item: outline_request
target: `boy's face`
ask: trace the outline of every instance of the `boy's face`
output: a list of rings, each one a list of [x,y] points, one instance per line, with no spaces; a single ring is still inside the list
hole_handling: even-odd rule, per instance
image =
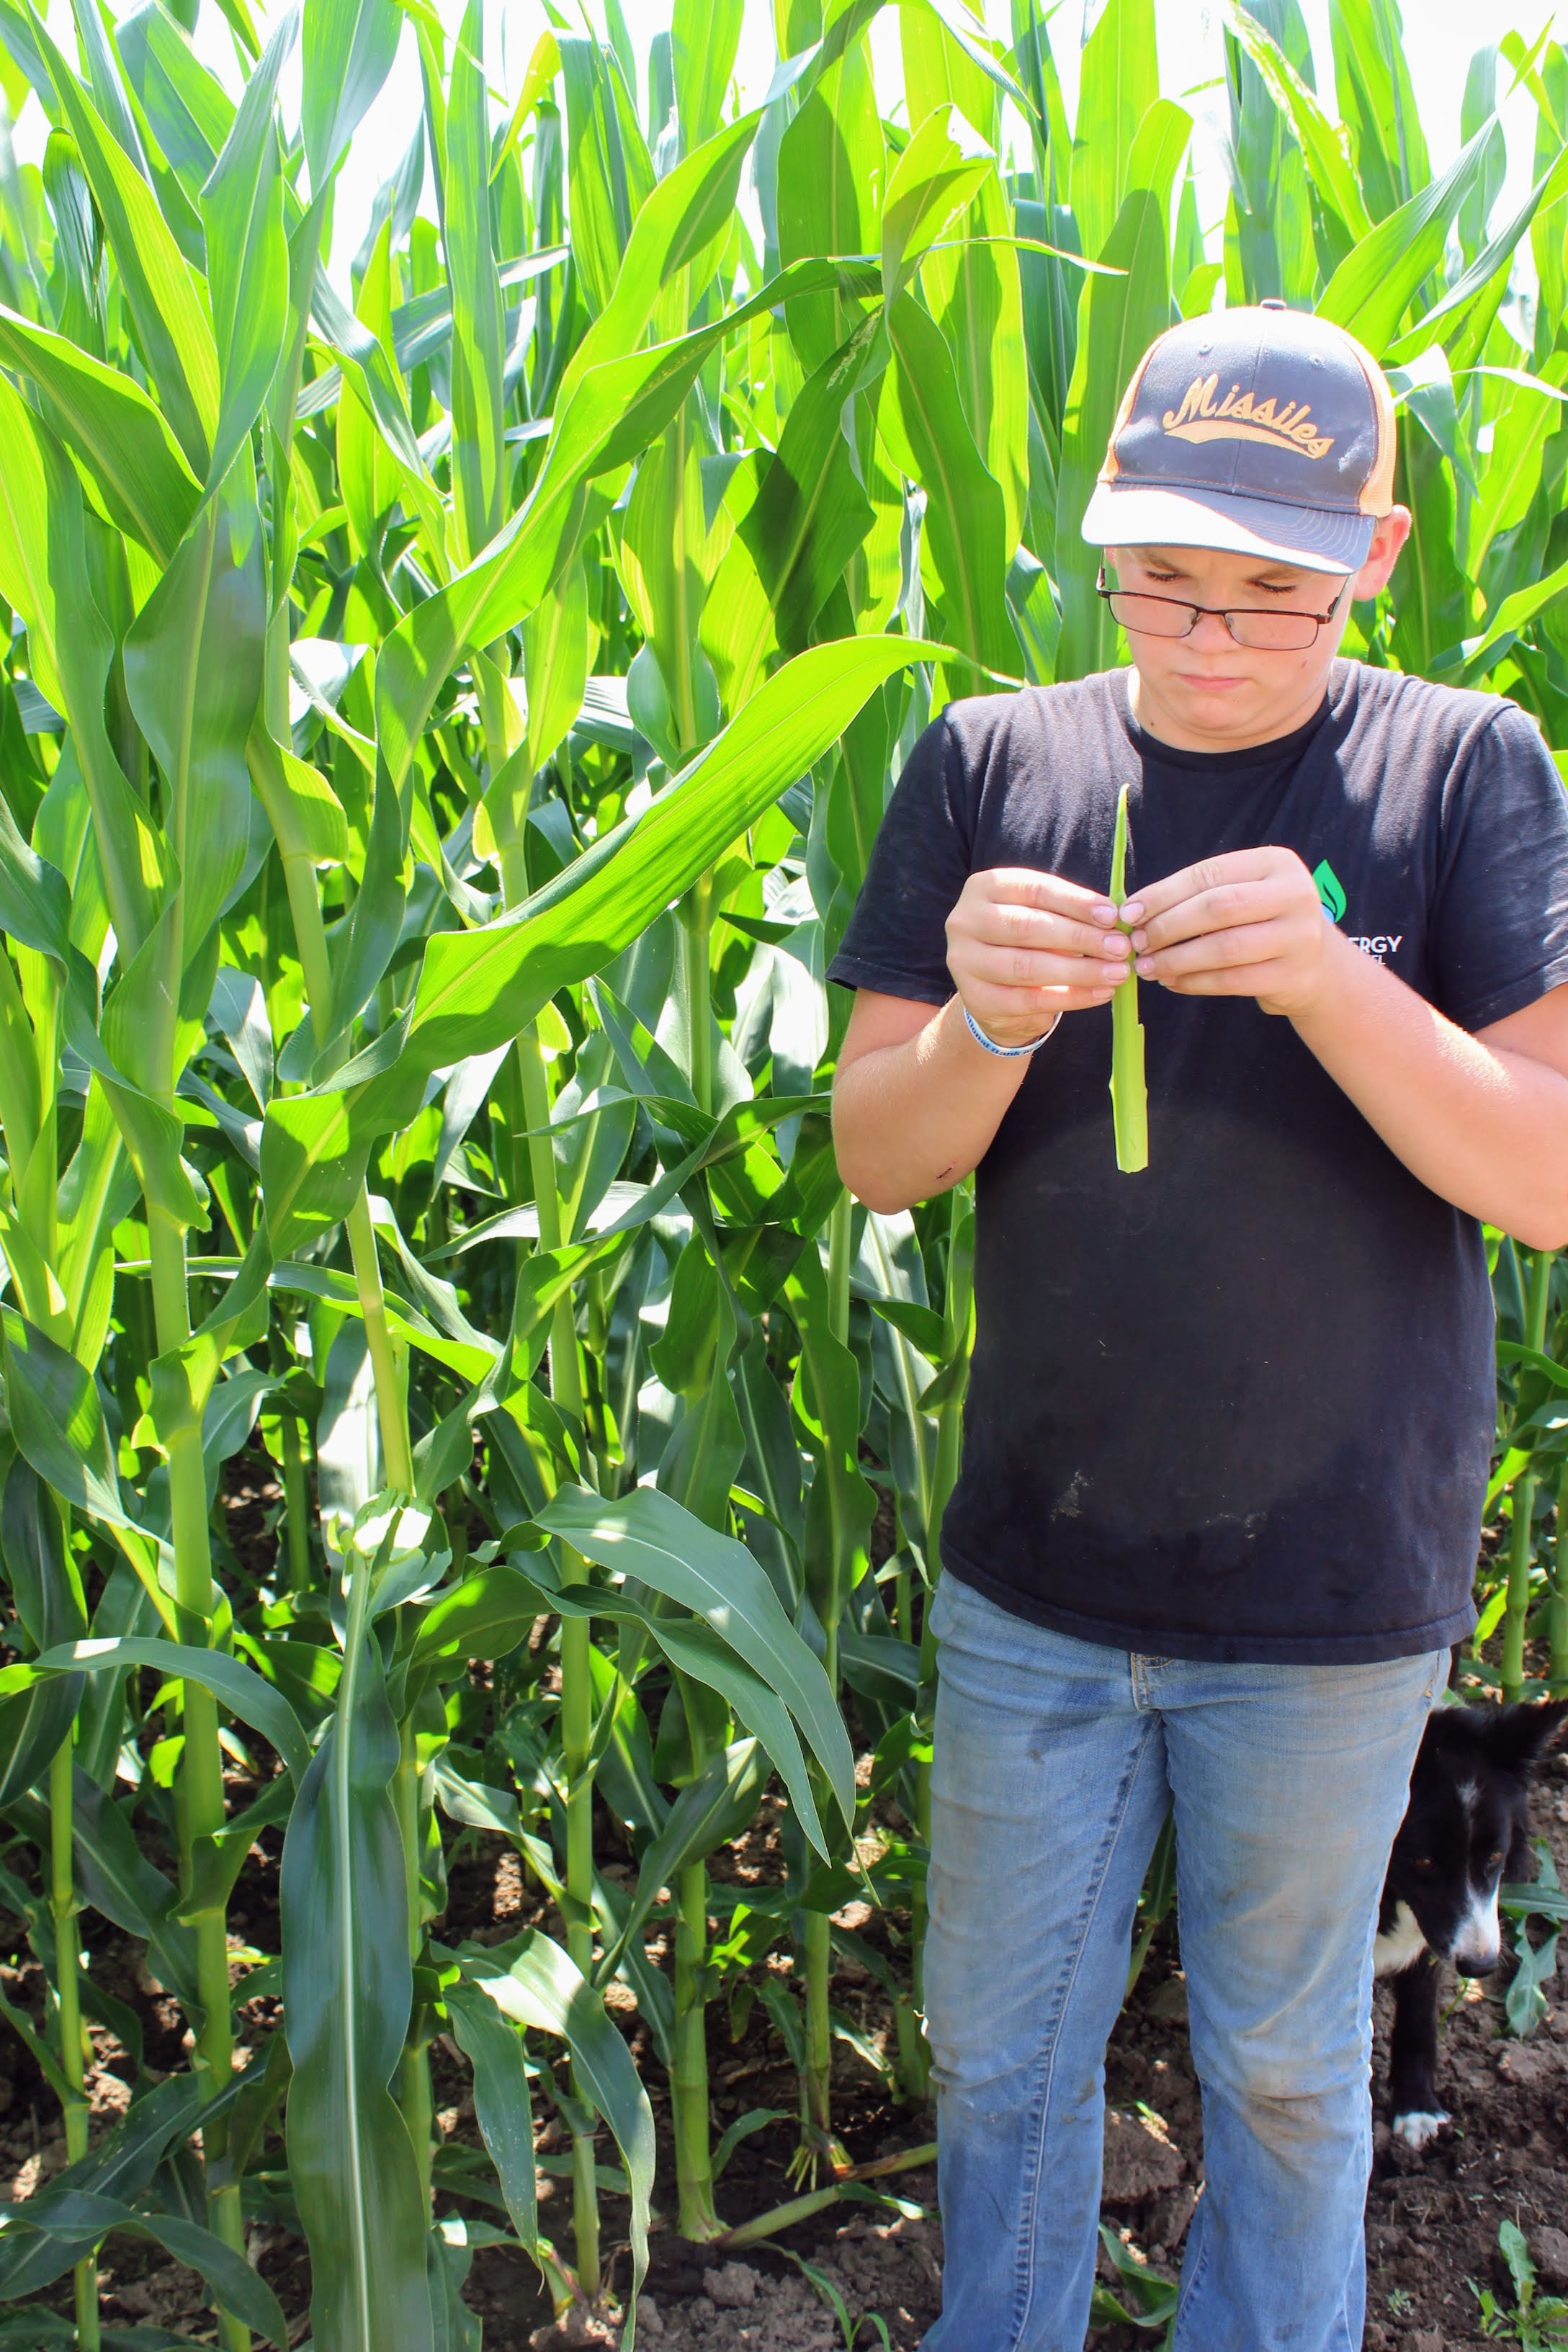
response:
[[[1385,584],[1409,529],[1408,511],[1396,508],[1377,524],[1366,562],[1354,581],[1267,559],[1204,548],[1144,547],[1105,550],[1107,581],[1121,589],[1208,608],[1188,636],[1173,638],[1129,629],[1126,636],[1137,673],[1136,714],[1151,733],[1184,748],[1223,751],[1267,741],[1305,723],[1321,702],[1354,597],[1375,596]],[[1245,609],[1327,614],[1333,614],[1301,650],[1282,651],[1241,646],[1229,633],[1218,611]]]

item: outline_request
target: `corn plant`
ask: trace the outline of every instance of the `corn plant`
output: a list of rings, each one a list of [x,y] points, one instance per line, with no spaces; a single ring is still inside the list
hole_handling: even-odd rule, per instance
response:
[[[235,70],[218,78],[192,46],[197,0],[149,0],[116,23],[78,0],[69,56],[26,0],[0,0],[0,90],[48,124],[39,166],[0,152],[0,1544],[10,1605],[0,1689],[0,1897],[26,1932],[44,2001],[0,2003],[61,2105],[66,2165],[0,2225],[0,2341],[32,2343],[68,2277],[78,2344],[101,2342],[98,2249],[131,2231],[199,2273],[231,2348],[291,2325],[246,2251],[255,2223],[298,2223],[310,2250],[317,2352],[476,2342],[461,2292],[473,2245],[505,2242],[535,2263],[555,2304],[633,2312],[651,2225],[755,2243],[890,2167],[852,2165],[833,2105],[834,2043],[848,2041],[917,2112],[927,2088],[920,2011],[934,1653],[925,1616],[957,1454],[974,1310],[968,1190],[894,1218],[865,1213],[837,1181],[826,1108],[848,1000],[823,986],[903,757],[948,698],[1071,677],[1123,656],[1077,526],[1131,364],[1171,318],[1276,293],[1346,324],[1391,371],[1415,536],[1389,593],[1351,629],[1358,656],[1511,695],[1567,746],[1568,56],[1548,37],[1477,52],[1455,163],[1430,170],[1391,0],[1333,8],[1333,94],[1319,93],[1296,0],[1238,0],[1225,21],[1230,193],[1222,224],[1199,221],[1188,111],[1161,90],[1152,0],[1106,0],[1084,45],[1070,123],[1040,0],[1013,0],[1005,38],[948,0],[900,6],[893,83],[872,58],[876,0],[776,0],[777,74],[753,104],[733,88],[743,0],[681,0],[644,47],[552,19],[503,100],[481,9],[315,0],[258,29],[245,0],[220,0]],[[1563,1296],[1552,1261],[1499,1236],[1502,1684],[1523,1689],[1531,1633],[1568,1689]],[[774,2207],[728,2228],[709,2052],[760,2010],[798,2074],[799,2142]],[[424,111],[353,256],[332,247],[334,186],[402,40],[417,47]],[[138,2015],[82,1964],[83,1911],[134,1943],[190,2026],[191,2068],[153,2081]],[[507,1942],[467,1940],[448,1916],[449,1859],[480,1834],[516,1853],[540,1921]],[[228,1905],[261,1836],[282,1836],[280,1950],[235,1949]],[[1501,219],[1498,99],[1522,86],[1539,122],[1530,196]],[[471,2068],[477,2142],[445,2138],[434,2119],[429,2052],[439,2035]],[[276,1479],[275,1558],[231,1543],[225,1502],[244,1465]],[[739,1894],[710,1864],[757,1823],[779,1795],[778,1882]],[[88,2071],[110,2042],[134,2081],[129,2111],[95,2139]],[[534,2129],[567,2139],[568,2221],[546,2231]],[[852,1958],[886,2000],[879,2042],[834,2000],[837,1962]],[[605,1998],[639,2011],[669,2141]],[[277,96],[299,48],[298,121]],[[1140,1957],[1169,1903],[1150,1886]]]

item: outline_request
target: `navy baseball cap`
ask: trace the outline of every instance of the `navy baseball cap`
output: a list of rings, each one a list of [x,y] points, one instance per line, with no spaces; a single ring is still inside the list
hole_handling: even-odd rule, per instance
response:
[[[1149,348],[1126,391],[1082,528],[1084,540],[1102,546],[1199,546],[1267,557],[1329,573],[1355,572],[1365,560],[1375,521],[1393,505],[1396,425],[1389,386],[1371,355],[1343,330],[1313,315],[1266,303],[1213,312],[1171,328]]]

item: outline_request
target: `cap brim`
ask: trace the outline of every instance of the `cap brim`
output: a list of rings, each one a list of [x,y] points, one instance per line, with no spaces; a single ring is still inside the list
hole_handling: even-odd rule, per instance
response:
[[[1261,557],[1330,574],[1358,572],[1366,558],[1375,521],[1373,516],[1297,507],[1229,493],[1158,488],[1133,483],[1100,482],[1082,517],[1082,536],[1090,543],[1103,546],[1169,546],[1199,547]]]

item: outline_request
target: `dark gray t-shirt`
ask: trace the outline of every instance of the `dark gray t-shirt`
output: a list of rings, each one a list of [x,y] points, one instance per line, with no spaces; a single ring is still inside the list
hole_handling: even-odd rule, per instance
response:
[[[1249,1000],[1185,998],[1144,986],[1151,1162],[1136,1176],[1117,1172],[1110,1108],[1110,1009],[1071,1014],[1034,1060],[977,1174],[977,1331],[959,1478],[943,1525],[944,1565],[1001,1605],[1070,1633],[1147,1654],[1245,1661],[1357,1662],[1416,1654],[1461,1639],[1472,1625],[1471,1584],[1495,1420],[1492,1306],[1480,1227],[1407,1171],[1283,1020]],[[831,979],[936,1004],[950,996],[944,924],[971,871],[1019,865],[1106,887],[1118,785],[1131,782],[1129,891],[1207,856],[1265,844],[1292,847],[1317,877],[1327,918],[1458,1025],[1474,1032],[1568,981],[1568,801],[1537,728],[1508,701],[1339,660],[1319,717],[1291,737],[1226,756],[1183,753],[1142,732],[1130,714],[1126,672],[953,705],[916,744],[891,802]]]

